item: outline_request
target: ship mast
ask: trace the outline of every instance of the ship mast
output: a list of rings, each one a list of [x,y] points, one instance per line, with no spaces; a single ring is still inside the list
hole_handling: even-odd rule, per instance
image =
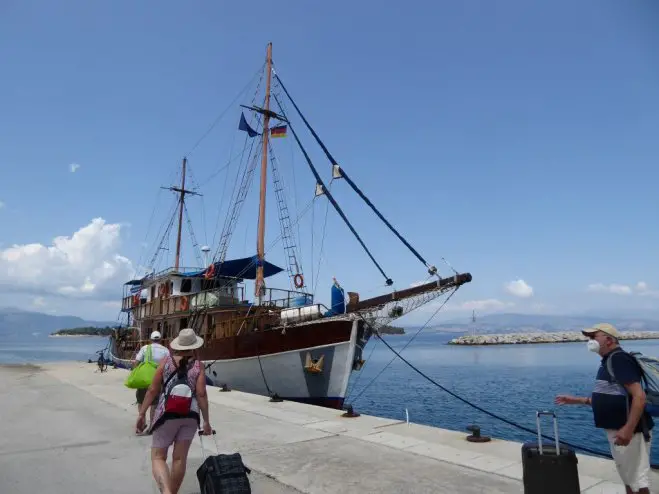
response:
[[[178,271],[180,263],[181,240],[183,216],[185,200],[185,194],[194,195],[200,195],[198,193],[185,189],[187,158],[183,158],[182,163],[182,176],[180,188],[172,186],[170,187],[161,187],[161,188],[179,193],[179,204],[178,225],[176,247],[175,265],[174,267],[175,271]]]
[[[269,131],[270,109],[270,97],[272,62],[272,42],[267,45],[266,68],[266,87],[264,109],[263,113],[264,117],[263,126],[263,143],[260,182],[260,195],[257,246],[257,254],[258,260],[256,272],[255,289],[255,296],[260,298],[263,292],[264,286],[264,264],[265,224],[266,189],[267,173],[267,158]]]

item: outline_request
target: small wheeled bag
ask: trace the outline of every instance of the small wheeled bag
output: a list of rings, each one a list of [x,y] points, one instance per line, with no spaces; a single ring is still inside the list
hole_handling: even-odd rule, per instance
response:
[[[539,412],[536,415],[538,442],[532,442],[524,443],[522,448],[523,485],[525,494],[580,494],[580,489],[576,455],[573,449],[565,446],[560,446],[557,419],[554,412]],[[541,415],[548,415],[553,417],[555,444],[548,443],[543,444],[540,422]]]
[[[243,464],[240,453],[226,454],[220,454],[215,435],[215,429],[212,433],[218,455],[207,456],[203,446],[202,432],[199,431],[200,442],[204,459],[202,465],[198,468],[196,473],[200,488],[200,494],[251,494],[251,489],[248,475],[252,471]]]

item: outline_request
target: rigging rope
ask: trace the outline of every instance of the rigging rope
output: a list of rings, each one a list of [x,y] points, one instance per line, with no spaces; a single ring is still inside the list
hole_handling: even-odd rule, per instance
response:
[[[430,274],[436,274],[437,270],[435,266],[430,265],[389,222],[379,211],[375,206],[364,194],[359,188],[348,176],[341,167],[340,172],[341,176],[366,203],[385,224],[404,244],[428,269]],[[337,162],[315,131],[308,122],[295,102],[292,98],[279,76],[275,73],[275,78],[305,124],[327,156],[333,166],[339,166]]]
[[[317,184],[321,186],[324,193],[335,209],[344,221],[382,275],[385,279],[388,286],[392,286],[393,282],[386,274],[366,246],[361,238],[345,215],[340,207],[333,197],[331,193],[327,188],[322,180],[305,149],[300,141],[298,136],[289,120],[288,125],[314,176],[316,178]],[[277,96],[273,94],[273,96],[281,109]]]
[[[324,244],[326,233],[327,224],[329,207],[329,200],[326,204],[326,208],[323,226],[320,247],[316,272],[314,277],[313,275],[311,280],[315,280],[313,283],[313,293],[315,297],[317,290],[317,285],[320,278],[320,274],[321,264],[324,248]],[[329,189],[331,190],[332,186],[334,182],[334,178],[330,180]],[[312,223],[312,230],[314,225]],[[313,272],[313,265],[312,270]]]
[[[406,343],[401,350],[401,352],[421,333],[443,308],[457,291],[459,287],[456,287],[443,302],[411,338]],[[394,356],[380,371],[359,393],[352,401],[356,401],[377,379],[393,362],[396,357]],[[379,335],[378,331],[374,329],[372,325],[365,320],[360,313],[360,316],[365,323],[370,327],[374,334]],[[356,386],[353,386],[351,392],[354,392]]]
[[[249,81],[230,103],[220,114],[213,122],[203,135],[199,139],[185,156],[187,157],[195,151],[200,144],[209,134],[219,122],[226,113],[232,108],[235,103],[251,85],[256,77],[260,74],[263,75],[263,69],[265,63],[262,64]]]

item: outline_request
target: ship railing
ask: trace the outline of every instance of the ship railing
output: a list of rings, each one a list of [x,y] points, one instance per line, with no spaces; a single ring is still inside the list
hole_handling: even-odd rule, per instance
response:
[[[184,313],[191,310],[241,304],[243,300],[244,294],[244,286],[228,286],[201,291],[187,294],[185,293],[156,298],[149,301],[141,299],[139,304],[134,305],[134,300],[130,297],[124,298],[123,305],[124,310],[132,310],[135,318],[142,319],[154,316],[175,314],[180,312]]]
[[[294,307],[313,304],[313,294],[304,292],[273,288],[266,288],[265,294],[261,299],[261,303],[260,305],[280,308],[284,309]]]
[[[241,285],[214,288],[190,294],[180,294],[157,298],[147,301],[142,297],[136,305],[133,296],[124,297],[122,304],[122,311],[133,311],[134,317],[138,319],[142,319],[158,315],[168,315],[191,310],[243,304],[248,307],[249,303],[245,298],[245,287]],[[282,309],[296,307],[313,304],[313,295],[310,293],[273,288],[266,288],[265,293],[261,300],[260,305]]]
[[[180,273],[178,274],[186,273],[202,271],[206,267],[180,267],[177,269],[174,267],[169,267],[157,272],[147,275],[142,279],[146,281],[157,279],[173,273]]]

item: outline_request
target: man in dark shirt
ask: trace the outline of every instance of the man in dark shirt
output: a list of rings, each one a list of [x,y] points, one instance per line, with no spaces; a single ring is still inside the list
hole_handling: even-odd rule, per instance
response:
[[[626,487],[627,493],[649,494],[650,451],[651,431],[654,425],[651,416],[645,411],[646,397],[641,382],[642,372],[634,357],[623,351],[619,344],[619,333],[613,325],[602,323],[583,331],[584,335],[588,337],[588,349],[599,354],[602,358],[591,397],[578,397],[567,395],[558,395],[555,400],[557,404],[583,404],[592,406],[595,426],[606,431],[614,461],[618,472]],[[613,377],[607,369],[609,365],[613,372]]]

